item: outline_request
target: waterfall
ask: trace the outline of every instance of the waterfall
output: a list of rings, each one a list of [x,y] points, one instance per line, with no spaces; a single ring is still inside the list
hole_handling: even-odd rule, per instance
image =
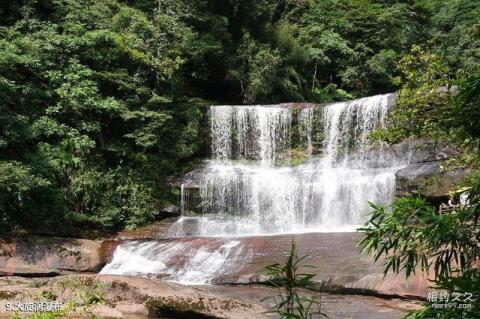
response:
[[[324,140],[323,150],[331,162],[333,166],[338,159],[336,157],[340,152],[348,154],[349,150],[365,151],[369,146],[368,134],[376,128],[383,127],[385,123],[385,118],[389,109],[392,105],[392,94],[380,95],[347,102],[336,103],[325,106],[323,120],[323,125],[326,136]]]
[[[220,160],[241,158],[258,160],[263,164],[271,165],[276,160],[278,155],[285,151],[289,145],[291,117],[290,109],[280,106],[212,106],[210,109],[212,140],[212,154],[214,159]]]
[[[285,233],[353,231],[365,221],[364,213],[369,211],[368,201],[386,205],[393,200],[395,187],[395,172],[406,164],[405,160],[381,148],[372,147],[368,138],[369,133],[385,124],[385,118],[394,101],[394,95],[388,94],[351,101],[318,106],[309,105],[296,109],[288,105],[254,106],[212,106],[210,110],[212,158],[187,182],[181,185],[182,208],[183,216],[171,226],[164,240],[131,241],[120,244],[115,251],[112,261],[102,269],[102,274],[131,275],[162,279],[183,284],[211,284],[239,273],[248,265],[260,243],[266,239],[240,237]],[[288,161],[293,147],[305,157],[303,162],[290,165]],[[188,212],[195,201],[195,213]]]
[[[199,181],[199,190],[201,217],[183,217],[170,231],[169,235],[182,237],[186,235],[207,236],[253,235],[318,231],[337,231],[352,230],[365,220],[364,214],[369,210],[368,201],[386,205],[393,199],[395,186],[395,172],[404,164],[382,152],[369,152],[371,146],[367,135],[372,131],[385,125],[385,118],[394,101],[394,94],[386,94],[350,101],[318,106],[320,115],[318,121],[323,137],[318,155],[312,156],[315,107],[308,107],[298,111],[298,121],[308,160],[299,166],[277,166],[276,162],[284,158],[290,146],[293,114],[292,108],[285,105],[259,106],[212,106],[210,110],[212,142],[212,160],[208,161]]]

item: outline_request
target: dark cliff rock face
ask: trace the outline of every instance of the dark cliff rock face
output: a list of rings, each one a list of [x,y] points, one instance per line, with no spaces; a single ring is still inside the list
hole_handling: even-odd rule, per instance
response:
[[[454,159],[459,157],[460,151],[448,144],[443,143],[437,144],[424,140],[415,140],[401,143],[393,146],[398,152],[406,154],[410,153],[407,165],[396,173],[396,196],[406,196],[420,194],[427,197],[430,202],[437,205],[447,200],[451,189],[460,183],[469,172],[469,168],[464,168],[446,167],[448,160]]]

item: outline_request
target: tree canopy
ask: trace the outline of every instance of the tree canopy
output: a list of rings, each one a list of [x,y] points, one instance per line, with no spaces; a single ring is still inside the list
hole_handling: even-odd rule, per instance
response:
[[[437,0],[279,0],[124,0],[3,0],[0,5],[0,227],[2,233],[19,228],[34,230],[74,227],[108,230],[138,226],[152,219],[161,206],[167,204],[173,196],[168,189],[169,178],[183,172],[197,159],[205,155],[203,107],[211,103],[269,103],[293,101],[326,102],[395,91],[405,86],[421,86],[412,76],[423,74],[421,69],[412,69],[410,77],[405,75],[406,63],[417,63],[411,52],[412,47],[430,57],[445,78],[460,82],[474,76],[479,71],[480,47],[479,25],[480,3],[472,0],[441,1]],[[475,129],[475,122],[465,123],[471,131]]]

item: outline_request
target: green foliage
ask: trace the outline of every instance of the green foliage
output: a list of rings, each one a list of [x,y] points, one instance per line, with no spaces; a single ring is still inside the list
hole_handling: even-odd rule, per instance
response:
[[[70,278],[58,280],[54,285],[61,289],[64,296],[67,296],[67,304],[61,311],[68,314],[74,314],[78,313],[93,319],[98,317],[94,313],[94,307],[105,303],[104,285],[100,282],[91,277],[81,278],[82,277],[77,278]]]
[[[309,267],[302,262],[309,256],[298,257],[295,242],[292,240],[291,248],[287,259],[283,265],[276,263],[266,266],[265,271],[269,278],[269,284],[280,289],[281,293],[277,296],[268,297],[263,300],[272,299],[276,303],[270,312],[278,314],[281,318],[296,319],[304,319],[311,318],[315,315],[323,317],[327,317],[321,310],[320,300],[316,296],[308,297],[300,296],[297,290],[300,286],[306,288],[311,287],[315,284],[313,280],[315,274],[307,273],[302,273],[302,268]],[[314,310],[312,307],[318,307]]]
[[[435,307],[433,302],[426,303],[423,309],[412,313],[415,318],[477,318],[480,313],[480,275],[479,271],[475,265],[480,257],[479,221],[480,215],[480,184],[477,170],[467,179],[469,206],[459,207],[451,213],[439,214],[435,208],[429,204],[422,198],[400,198],[388,207],[382,207],[371,204],[373,212],[365,226],[359,230],[366,235],[360,243],[364,251],[373,253],[375,260],[384,259],[384,274],[391,272],[398,273],[404,270],[407,277],[411,276],[418,269],[426,272],[432,269],[435,276],[434,289],[447,290],[450,294],[457,293],[472,293],[473,302],[471,308],[441,309]]]
[[[60,310],[52,311],[38,312],[27,316],[17,311],[12,317],[12,319],[24,319],[28,318],[41,319],[70,318],[75,317],[84,317],[93,319],[98,318],[94,313],[94,307],[105,303],[104,288],[102,283],[91,277],[75,277],[58,280],[54,285],[61,290],[61,294],[62,306]],[[34,296],[34,300],[44,302],[59,301],[59,297],[47,289],[36,296]],[[46,282],[41,282],[39,286],[45,286]]]
[[[460,87],[460,91],[454,112],[458,121],[458,125],[464,129],[467,135],[476,139],[480,139],[480,75],[473,76],[465,80]]]
[[[424,42],[427,38],[427,26],[431,14],[423,3],[416,1],[408,3],[390,3],[386,1],[371,2],[367,1],[357,1],[331,0],[327,1],[316,1],[303,18],[303,26],[301,34],[302,41],[309,52],[314,74],[318,74],[319,83],[331,81],[363,95],[394,90],[397,85],[391,80],[398,74],[395,65],[402,53],[407,52],[413,44]]]
[[[273,50],[264,45],[258,45],[251,37],[249,33],[246,33],[243,39],[243,42],[239,48],[238,53],[242,60],[242,69],[245,79],[245,84],[242,82],[242,88],[245,87],[244,98],[244,102],[248,103],[252,103],[256,101],[262,101],[272,93],[272,82],[274,77],[272,76],[276,71],[281,61],[277,50]]]
[[[433,38],[437,46],[437,50],[449,63],[453,67],[466,75],[471,75],[480,72],[480,57],[479,53],[480,45],[480,22],[478,18],[480,14],[480,4],[478,1],[464,0],[454,0],[446,2],[439,0],[431,0],[431,6],[435,13],[432,18],[433,30]]]
[[[187,58],[187,48],[195,36],[193,31],[174,14],[154,12],[152,16],[114,0],[84,2],[70,0],[66,1],[51,1],[48,10],[34,2],[25,3],[18,19],[9,26],[0,26],[0,96],[2,100],[0,107],[0,177],[3,189],[0,205],[1,231],[11,230],[13,225],[41,232],[60,228],[68,232],[68,227],[82,227],[108,230],[139,226],[152,219],[169,195],[165,188],[167,176],[180,172],[179,163],[187,162],[202,151],[201,125],[203,113],[199,108],[199,103],[184,96],[181,82],[182,74],[181,68]]]
[[[374,138],[392,143],[408,137],[425,137],[435,140],[450,138],[455,139],[455,128],[452,124],[453,118],[454,93],[449,67],[439,55],[427,51],[415,45],[410,53],[401,59],[398,66],[401,71],[401,77],[396,80],[404,84],[397,94],[396,106],[390,115],[390,125],[385,129],[372,133]]]
[[[407,277],[416,271],[417,264],[424,272],[433,266],[436,277],[443,276],[451,276],[453,271],[465,271],[480,255],[480,249],[475,238],[478,230],[478,212],[473,209],[460,209],[453,214],[438,214],[437,210],[422,198],[400,198],[387,208],[370,204],[374,210],[366,226],[360,229],[366,235],[361,244],[366,252],[372,252],[377,260],[381,257],[385,257],[385,274],[391,270],[396,273],[404,270]],[[451,270],[454,264],[455,269]]]
[[[411,54],[405,56],[400,62],[399,66],[402,70],[402,78],[397,80],[404,84],[398,92],[395,108],[389,116],[390,125],[384,129],[376,131],[371,134],[371,138],[393,143],[405,138],[414,137],[428,138],[434,141],[447,140],[467,147],[478,134],[477,130],[478,98],[479,94],[477,77],[471,77],[466,80],[456,79],[446,61],[439,55],[424,50],[419,47],[413,47]]]

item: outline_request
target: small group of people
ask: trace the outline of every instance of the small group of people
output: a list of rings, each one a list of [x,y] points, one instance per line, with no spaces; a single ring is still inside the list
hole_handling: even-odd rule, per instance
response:
[[[456,205],[464,206],[468,206],[469,202],[468,198],[469,196],[470,195],[466,192],[462,192],[458,198],[458,199],[451,195],[448,201],[448,206],[458,206]]]
[[[469,191],[468,193],[469,188],[463,188],[451,193],[447,204],[442,203],[439,208],[440,213],[442,213],[454,211],[459,208],[466,207],[469,205]]]

